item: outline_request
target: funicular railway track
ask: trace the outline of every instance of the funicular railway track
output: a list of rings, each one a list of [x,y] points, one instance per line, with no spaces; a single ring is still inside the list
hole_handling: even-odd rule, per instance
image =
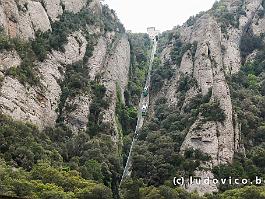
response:
[[[137,124],[135,129],[134,136],[131,146],[128,158],[127,159],[126,165],[123,172],[122,178],[120,184],[121,185],[124,180],[131,175],[132,162],[132,158],[133,150],[138,139],[140,129],[142,128],[144,121],[145,118],[144,117],[143,113],[147,113],[146,112],[149,106],[149,98],[150,100],[149,92],[145,93],[147,94],[143,93],[142,92],[141,97],[138,109],[138,115]],[[156,51],[157,45],[157,41],[155,38],[153,41],[153,45],[150,58],[148,74],[146,79],[145,88],[150,89],[151,79],[151,75],[152,67]],[[144,106],[145,109],[146,107],[146,110],[142,110]]]

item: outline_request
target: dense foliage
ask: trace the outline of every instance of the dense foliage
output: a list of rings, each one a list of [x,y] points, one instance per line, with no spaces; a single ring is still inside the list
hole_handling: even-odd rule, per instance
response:
[[[151,48],[151,42],[147,34],[142,34],[138,33],[140,34],[129,34],[129,38],[131,53],[131,62],[129,74],[129,79],[127,91],[126,90],[125,95],[126,105],[131,106],[131,105],[135,106],[139,106],[138,105],[143,88],[145,83],[145,79],[148,71],[149,65],[149,60]]]
[[[235,28],[239,28],[239,19],[241,15],[246,15],[246,13],[243,8],[244,2],[245,1],[241,0],[240,5],[237,10],[229,11],[227,7],[227,5],[225,5],[224,1],[216,1],[211,10],[212,15],[214,16],[221,25],[221,29],[222,33],[227,34],[229,28],[231,27]]]
[[[116,111],[117,116],[122,128],[123,134],[123,135],[127,135],[133,133],[135,129],[137,121],[137,112],[138,114],[137,105],[136,107],[132,106],[127,106],[123,103],[121,90],[119,85],[117,83],[116,88],[117,92]]]
[[[106,92],[106,88],[103,85],[96,82],[92,82],[92,86],[93,98],[92,102],[90,105],[90,109],[88,127],[88,132],[91,137],[92,137],[104,132],[105,133],[109,132],[108,127],[104,124],[102,123],[101,112],[109,107],[109,103],[107,97],[105,96]]]
[[[198,19],[206,13],[202,11],[203,12],[201,12],[198,14],[194,16],[191,16],[186,22],[186,23],[188,27],[193,26]]]
[[[160,59],[157,57],[155,57],[153,64],[153,68],[151,76],[151,90],[153,94],[154,94],[161,90],[162,86],[164,85],[165,81],[169,80],[173,77],[174,71],[174,70],[170,64],[169,63],[163,64],[162,64]]]
[[[112,195],[111,190],[102,184],[96,183],[95,181],[83,179],[77,171],[64,171],[60,169],[52,167],[47,163],[39,163],[35,165],[30,172],[25,171],[21,169],[17,169],[15,170],[8,166],[6,164],[3,160],[0,160],[0,194],[8,196],[17,196],[23,198],[25,197],[34,199],[41,198],[49,198],[72,199],[76,198],[80,199],[91,198],[91,199],[98,198],[111,199]]]
[[[252,53],[253,53],[254,50],[258,50],[262,49],[263,45],[263,42],[261,37],[256,36],[250,31],[246,33],[241,37],[240,47],[241,55],[241,56],[243,60],[241,61],[245,62],[246,57]]]
[[[201,104],[209,102],[209,97],[204,97],[196,96],[191,103],[184,108],[186,112],[181,113],[178,108],[174,108],[173,106],[169,106],[166,98],[160,98],[156,101],[155,108],[154,119],[151,119],[145,126],[140,133],[138,141],[134,151],[133,162],[133,178],[138,179],[143,179],[143,182],[149,186],[153,185],[158,186],[164,185],[169,180],[176,176],[190,176],[199,167],[202,162],[209,160],[209,157],[205,155],[200,151],[189,149],[182,156],[180,153],[180,148],[188,130],[197,118]]]
[[[102,14],[103,14],[101,19],[104,25],[104,29],[106,32],[108,31],[112,32],[110,31],[120,32],[124,33],[125,31],[125,30],[124,26],[120,22],[116,16],[116,14],[114,10],[109,8],[107,4],[105,4],[104,6],[103,4]],[[109,20],[113,18],[115,18],[115,20]]]
[[[10,191],[11,195],[19,195],[21,191],[26,191],[27,196],[38,191],[38,186],[43,186],[54,191],[54,194],[70,194],[66,192],[70,192],[77,191],[75,186],[81,186],[81,188],[88,189],[87,194],[97,184],[102,183],[111,188],[113,183],[117,181],[118,175],[121,171],[119,166],[120,164],[115,154],[110,154],[108,151],[113,148],[111,137],[106,135],[102,135],[95,138],[91,138],[85,133],[74,134],[64,126],[58,126],[55,128],[45,129],[44,131],[40,131],[33,125],[15,121],[1,114],[0,119],[0,156],[5,162],[16,170],[21,171],[23,175],[16,178],[19,182],[13,182],[8,180],[8,176],[5,179],[4,183],[21,183],[25,184],[25,189],[22,187],[20,191]],[[74,179],[69,179],[70,186],[70,190],[59,183],[67,183],[63,176],[68,176]],[[87,188],[81,183],[89,183],[87,180],[94,180],[91,186],[88,184]],[[5,168],[11,170],[11,168],[3,163],[0,167],[1,169]],[[109,189],[101,185],[101,189],[105,191]],[[2,184],[5,189],[9,187],[8,184]],[[76,185],[74,180],[82,185]],[[34,173],[37,168],[38,176]],[[36,182],[33,180],[40,180],[43,182]],[[9,175],[17,175],[10,172]],[[57,180],[60,180],[62,174],[61,182]],[[78,177],[80,171],[80,177]],[[19,186],[11,184],[13,186]],[[7,189],[7,195],[9,192]],[[43,198],[43,196],[37,196]],[[85,195],[85,190],[83,190]]]

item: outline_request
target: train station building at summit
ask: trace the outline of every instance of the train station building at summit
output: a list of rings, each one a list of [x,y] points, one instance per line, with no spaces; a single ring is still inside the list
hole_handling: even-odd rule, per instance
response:
[[[156,38],[156,35],[157,37],[160,33],[160,32],[158,29],[157,31],[155,27],[148,27],[147,30],[147,32],[149,36],[152,40]]]

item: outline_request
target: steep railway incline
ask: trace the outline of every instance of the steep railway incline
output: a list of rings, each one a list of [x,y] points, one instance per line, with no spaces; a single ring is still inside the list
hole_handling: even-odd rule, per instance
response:
[[[149,91],[147,96],[146,96],[142,93],[138,109],[138,114],[137,125],[135,129],[134,136],[132,143],[127,161],[120,184],[121,185],[124,180],[125,179],[131,175],[132,161],[132,155],[134,147],[137,141],[139,135],[139,131],[142,127],[145,119],[143,115],[142,114],[142,108],[145,104],[147,108],[148,106],[149,108]],[[157,47],[157,42],[155,38],[153,41],[153,45],[151,54],[149,68],[147,77],[145,87],[150,89],[151,79],[151,74],[153,62]]]

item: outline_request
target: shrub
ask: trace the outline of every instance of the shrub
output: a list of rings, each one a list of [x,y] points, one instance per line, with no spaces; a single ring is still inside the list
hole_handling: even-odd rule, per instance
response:
[[[222,122],[224,121],[226,117],[223,109],[220,108],[220,103],[218,102],[210,102],[203,104],[200,108],[200,112],[201,112],[203,117],[204,117],[206,121],[215,121]]]
[[[145,81],[146,77],[149,67],[149,57],[151,47],[151,43],[148,35],[139,33],[140,34],[129,34],[129,38],[131,53],[131,64],[129,74],[129,81],[126,92],[125,93],[125,104],[128,106],[138,106],[141,94],[142,91],[145,84]]]
[[[88,127],[88,132],[91,137],[92,137],[96,136],[100,131],[104,132],[103,129],[104,129],[104,125],[101,120],[100,115],[103,110],[108,108],[109,107],[109,103],[108,100],[105,95],[106,93],[106,89],[104,85],[99,84],[95,82],[92,82],[91,85],[92,90],[93,94],[93,99],[90,105],[90,109]]]
[[[104,5],[102,10],[103,15],[103,19],[102,19],[104,24],[104,28],[106,32],[108,31],[112,32],[110,31],[117,31],[123,33],[125,32],[125,29],[118,19],[117,17],[116,19],[116,15],[114,10],[110,10],[108,6],[109,5]],[[113,20],[109,20],[113,18],[114,15],[115,17],[115,19]]]
[[[169,80],[173,77],[174,73],[174,70],[171,65],[167,64],[162,65],[160,60],[156,63],[155,61],[154,64],[154,70],[152,71],[151,78],[151,87],[152,91],[156,93],[157,92],[161,89],[164,84],[164,81]]]
[[[198,84],[196,80],[197,79],[195,79],[192,77],[188,75],[182,75],[180,78],[179,82],[178,89],[179,92],[183,92],[185,93],[195,86],[199,85]]]
[[[240,8],[239,6],[239,10],[238,10],[234,13],[229,12],[226,5],[223,5],[223,2],[217,2],[213,7],[213,14],[217,19],[217,20],[221,25],[221,29],[223,33],[227,33],[227,28],[230,26],[237,28],[239,28],[239,17],[242,13],[240,12],[244,11],[242,9],[243,4],[242,3]]]
[[[137,118],[138,110],[134,107],[130,107],[125,105],[122,101],[122,95],[120,87],[117,82],[116,84],[116,91],[117,95],[116,104],[116,114],[120,123],[122,127],[123,133],[126,135],[130,133],[134,133],[135,127],[137,122]]]
[[[188,27],[193,26],[198,19],[199,18],[206,12],[201,12],[195,16],[191,16],[187,21],[186,24],[187,22]]]
[[[49,36],[50,32],[43,33],[38,31],[36,34],[36,39],[31,42],[32,44],[32,49],[37,57],[39,61],[44,61],[47,57],[48,52],[51,51],[51,48],[49,44]]]
[[[246,33],[248,34],[244,34],[241,38],[240,46],[241,56],[243,59],[243,64],[244,62],[246,57],[250,54],[255,50],[257,49],[258,50],[262,48],[264,44],[261,38],[253,35],[250,33]]]

